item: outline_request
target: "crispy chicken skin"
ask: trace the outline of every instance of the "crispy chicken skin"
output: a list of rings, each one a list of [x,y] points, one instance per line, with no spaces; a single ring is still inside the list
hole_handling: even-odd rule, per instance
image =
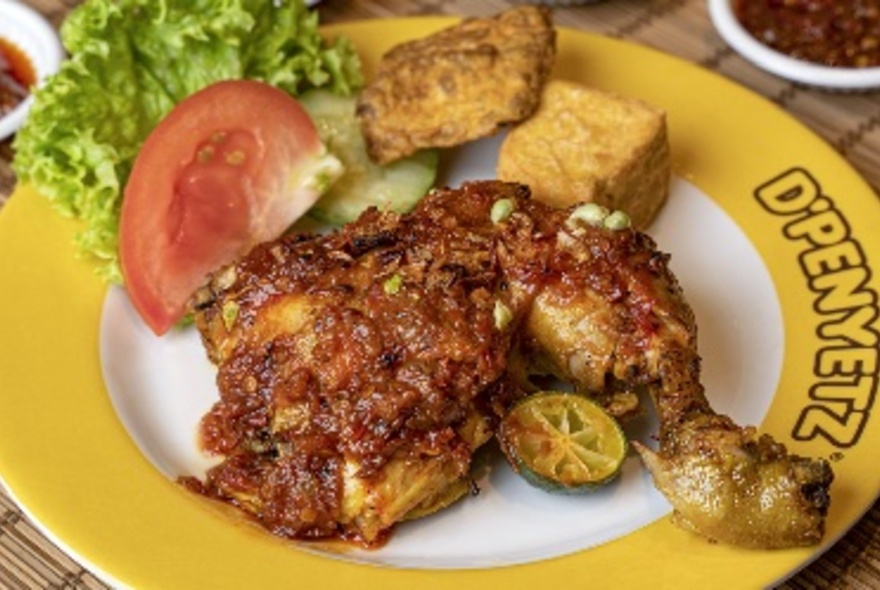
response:
[[[778,547],[816,543],[822,535],[831,475],[828,463],[792,456],[779,444],[712,411],[700,385],[694,316],[662,254],[647,235],[631,230],[612,231],[578,222],[566,211],[533,201],[523,185],[488,181],[430,193],[412,214],[401,215],[370,210],[335,234],[318,237],[289,236],[259,247],[240,262],[219,273],[195,299],[196,321],[209,355],[217,365],[221,400],[203,421],[205,447],[224,458],[198,487],[204,493],[240,506],[278,534],[296,538],[347,538],[370,544],[382,539],[392,526],[456,486],[467,476],[473,451],[492,436],[498,417],[529,388],[528,374],[548,371],[612,406],[619,401],[614,394],[642,386],[649,390],[661,422],[659,452],[638,447],[658,486],[674,506],[679,524],[715,540],[747,546]],[[509,199],[514,211],[495,223],[489,214],[498,199]]]
[[[538,106],[542,87],[549,74],[555,59],[555,33],[548,8],[525,6],[503,12],[493,18],[472,18],[430,36],[398,45],[383,56],[376,74],[359,96],[357,113],[371,158],[381,164],[389,163],[424,148],[453,146],[494,134],[504,125],[521,121],[533,113]]]

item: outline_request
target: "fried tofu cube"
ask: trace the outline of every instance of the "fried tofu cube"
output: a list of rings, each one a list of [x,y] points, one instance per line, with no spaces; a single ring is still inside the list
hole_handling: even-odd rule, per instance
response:
[[[642,101],[590,88],[570,81],[554,80],[547,83],[538,109],[533,116],[509,132],[500,150],[497,171],[498,179],[529,184],[534,198],[561,208],[582,202],[594,202],[613,210],[622,210],[630,216],[634,227],[644,229],[650,224],[668,197],[671,171],[665,112]]]

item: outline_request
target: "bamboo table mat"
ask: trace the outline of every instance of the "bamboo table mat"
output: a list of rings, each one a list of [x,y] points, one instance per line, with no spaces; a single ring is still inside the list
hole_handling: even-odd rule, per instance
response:
[[[880,192],[880,93],[832,93],[790,83],[758,70],[733,52],[716,34],[709,20],[704,0],[607,0],[594,5],[555,9],[554,19],[558,25],[610,36],[650,46],[680,57],[735,80],[780,105],[823,138],[856,168],[876,191]],[[69,589],[108,588],[103,582],[43,536],[0,488],[0,589],[58,588]],[[787,589],[841,588],[868,589],[880,588],[880,502],[876,503],[854,528],[821,557],[778,587]],[[326,0],[318,6],[323,24],[385,17],[440,14],[478,16],[493,14],[519,3],[514,0]],[[13,155],[10,141],[0,142],[0,206],[11,193],[16,182],[10,164]],[[58,27],[76,0],[25,0]]]

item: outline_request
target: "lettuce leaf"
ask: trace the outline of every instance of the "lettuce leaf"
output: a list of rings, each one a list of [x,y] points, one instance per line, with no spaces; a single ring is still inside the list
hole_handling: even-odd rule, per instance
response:
[[[122,282],[117,260],[117,232],[122,193],[139,148],[155,125],[183,98],[219,80],[248,78],[268,82],[296,96],[309,89],[323,87],[342,95],[352,95],[362,84],[358,55],[344,37],[328,43],[318,34],[318,14],[307,9],[301,0],[88,0],[72,12],[61,29],[62,41],[70,56],[59,72],[35,93],[35,101],[27,121],[16,136],[14,170],[22,182],[32,183],[62,214],[82,220],[85,228],[76,237],[80,252],[97,260],[100,274],[111,281]]]

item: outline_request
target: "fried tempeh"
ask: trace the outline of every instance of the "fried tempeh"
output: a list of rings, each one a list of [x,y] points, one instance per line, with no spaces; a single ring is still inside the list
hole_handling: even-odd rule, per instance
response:
[[[380,164],[388,163],[424,148],[453,146],[494,134],[505,125],[519,122],[533,113],[538,104],[541,91],[555,60],[555,34],[549,9],[526,6],[503,12],[491,18],[472,18],[430,36],[398,45],[383,56],[376,75],[363,91],[358,102],[357,112],[371,157]]]

